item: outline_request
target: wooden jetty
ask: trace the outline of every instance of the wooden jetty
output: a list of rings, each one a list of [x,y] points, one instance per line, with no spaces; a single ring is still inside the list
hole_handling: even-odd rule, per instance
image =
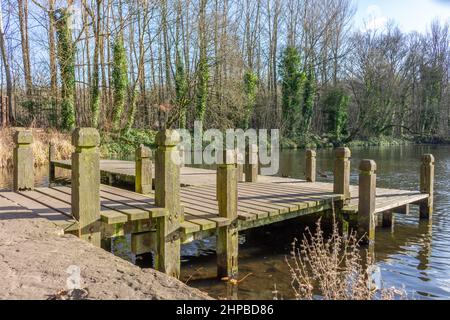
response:
[[[14,165],[14,191],[0,191],[0,213],[33,212],[52,221],[66,232],[76,235],[95,245],[110,250],[110,238],[131,233],[132,252],[136,254],[153,253],[155,268],[175,277],[180,275],[180,244],[217,235],[217,264],[219,277],[236,277],[238,270],[238,235],[240,231],[316,213],[328,214],[334,210],[343,227],[356,229],[369,243],[375,239],[375,228],[391,226],[394,212],[408,214],[410,205],[420,205],[420,218],[431,219],[433,202],[434,156],[423,155],[420,170],[420,190],[412,191],[376,188],[376,163],[371,160],[361,160],[358,186],[350,185],[350,150],[346,148],[336,148],[334,168],[334,183],[317,182],[315,175],[316,153],[308,150],[305,161],[305,180],[258,176],[257,164],[245,164],[242,169],[236,164],[234,150],[227,150],[224,164],[218,165],[217,171],[182,167],[172,161],[172,155],[180,151],[170,129],[157,134],[157,148],[153,166],[148,147],[140,146],[136,151],[136,162],[99,160],[98,146],[100,140],[97,130],[90,128],[79,128],[74,131],[72,140],[75,146],[71,162],[51,160],[50,176],[54,179],[54,167],[71,168],[72,186],[34,187],[33,160],[31,150],[33,139],[29,131],[18,131],[15,136]],[[129,191],[106,185],[100,184],[100,173],[126,177],[134,180],[136,192]],[[256,151],[248,148],[248,154]]]

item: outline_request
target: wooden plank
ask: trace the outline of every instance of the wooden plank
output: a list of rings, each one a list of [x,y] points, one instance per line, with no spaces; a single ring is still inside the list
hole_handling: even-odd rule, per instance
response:
[[[130,221],[142,220],[164,216],[166,211],[164,208],[158,208],[154,206],[144,202],[125,198],[114,195],[101,191],[100,192],[100,201],[102,206],[107,209],[111,210],[115,210],[123,213],[128,216]],[[58,186],[60,187],[52,187],[53,190],[64,193],[70,196],[71,189],[68,187]]]
[[[183,221],[180,226],[181,230],[184,234],[188,234],[197,232],[201,230],[201,229],[200,225],[196,224],[193,223],[188,221]]]
[[[34,214],[32,211],[17,204],[6,198],[2,197],[2,195],[0,192],[0,221],[3,217],[4,219],[6,215],[11,215],[18,218],[29,217],[29,216]]]
[[[246,200],[244,196],[248,193],[244,192],[238,187],[238,204],[241,203],[251,203],[255,205],[261,206],[261,207],[266,209],[270,209],[269,213],[273,214],[277,212],[278,210],[278,213],[285,213],[289,212],[290,208],[290,206],[283,205],[273,204],[268,201],[264,199],[256,199]],[[202,192],[202,190],[207,190],[212,188],[216,188],[213,186],[204,186],[202,187],[191,187],[194,192]]]
[[[244,201],[238,201],[238,215],[243,214],[247,214],[256,215],[255,219],[256,218],[261,218],[266,217],[270,213],[278,210],[273,207],[269,208]],[[197,198],[200,193],[202,198],[210,202],[214,202],[217,206],[216,196],[210,193],[208,189],[204,189],[204,187],[194,189],[190,188],[181,188],[182,199],[183,201],[183,197],[188,197],[188,196]]]
[[[73,231],[78,229],[77,222],[73,219],[69,218],[58,211],[43,204],[33,200],[18,193],[12,192],[2,192],[2,196],[7,199],[25,208],[30,210],[34,213],[41,217],[49,220],[59,227],[63,228],[65,232]]]
[[[211,196],[192,191],[187,190],[183,188],[181,191],[181,202],[192,200],[197,201],[201,200],[202,205],[207,206],[216,210],[217,213],[218,209],[217,200],[215,200],[215,196]],[[248,206],[243,206],[238,203],[238,215],[241,214],[247,218],[246,214],[255,215],[254,219],[265,217],[269,214],[270,210],[262,210],[261,208],[255,209],[257,208],[248,208]]]

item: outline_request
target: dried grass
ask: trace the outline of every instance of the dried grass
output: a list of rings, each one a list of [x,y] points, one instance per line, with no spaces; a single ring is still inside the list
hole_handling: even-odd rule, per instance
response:
[[[45,131],[41,129],[31,128],[33,132],[34,140],[32,147],[33,149],[34,161],[35,166],[40,166],[48,164],[49,152],[49,144],[51,143],[55,145],[56,150],[55,159],[69,159],[73,150],[71,143],[70,135],[61,133],[55,130],[51,130]],[[14,144],[13,137],[14,134],[17,130],[17,128],[0,128],[0,168],[8,168],[12,167],[12,161]]]
[[[346,236],[341,235],[337,223],[333,217],[333,228],[331,236],[325,237],[319,220],[316,225],[316,230],[313,234],[307,227],[302,240],[294,240],[290,257],[286,257],[286,261],[289,267],[292,280],[291,285],[297,299],[354,300],[369,300],[380,299],[384,300],[403,299],[407,296],[405,291],[394,288],[381,288],[373,281],[374,265],[370,255],[365,249],[365,254],[361,254],[360,240],[353,232]]]

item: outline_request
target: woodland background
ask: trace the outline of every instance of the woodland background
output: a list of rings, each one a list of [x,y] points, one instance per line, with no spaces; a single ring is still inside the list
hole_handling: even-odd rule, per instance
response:
[[[428,141],[448,140],[450,123],[450,42],[449,25],[434,20],[425,33],[403,33],[392,20],[380,29],[354,30],[352,23],[356,3],[349,0],[20,0],[2,0],[0,16],[0,84],[2,99],[2,125],[50,127],[66,132],[76,126],[94,126],[105,132],[125,133],[137,129],[157,130],[163,127],[193,127],[194,120],[203,120],[205,128],[281,128],[285,144],[302,145],[309,141],[324,139],[335,145],[358,139],[412,137]]]

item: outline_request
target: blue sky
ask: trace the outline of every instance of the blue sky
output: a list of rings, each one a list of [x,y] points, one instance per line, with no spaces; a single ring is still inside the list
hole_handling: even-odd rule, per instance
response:
[[[450,0],[356,0],[357,11],[354,19],[355,27],[359,29],[369,28],[377,28],[383,25],[390,19],[395,20],[401,29],[406,32],[415,30],[423,33],[427,28],[432,20],[436,17],[442,21],[446,21],[450,22]]]

